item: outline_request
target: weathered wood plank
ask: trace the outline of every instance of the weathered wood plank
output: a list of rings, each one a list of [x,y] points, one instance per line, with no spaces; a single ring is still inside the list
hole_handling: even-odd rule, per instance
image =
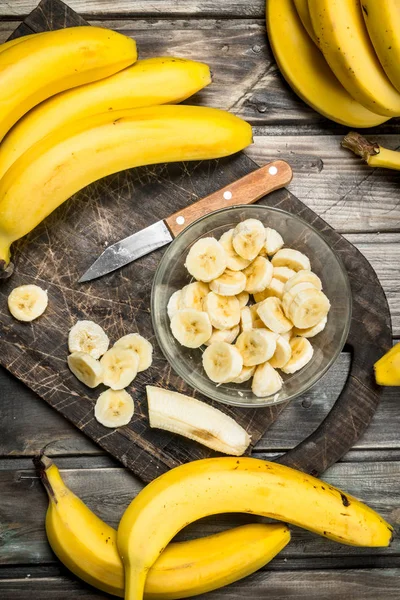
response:
[[[22,470],[0,471],[0,487],[2,491],[0,537],[0,563],[4,565],[53,563],[55,559],[47,543],[44,528],[44,519],[47,502],[45,493],[33,470]],[[339,463],[326,472],[324,480],[362,499],[373,508],[377,510],[397,528],[400,524],[400,462],[370,462],[366,463]],[[142,488],[142,484],[126,470],[119,468],[79,469],[62,469],[64,480],[100,517],[115,527],[129,502]],[[281,558],[344,556],[400,556],[400,538],[396,536],[390,548],[386,549],[357,548],[340,545],[297,528],[293,528],[293,541],[282,553]],[[222,515],[199,521],[183,531],[178,538],[183,539],[205,535],[236,524],[254,521],[254,516],[242,515]]]

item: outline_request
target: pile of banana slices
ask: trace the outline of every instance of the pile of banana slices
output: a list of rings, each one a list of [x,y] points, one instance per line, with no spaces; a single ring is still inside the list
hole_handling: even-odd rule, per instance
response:
[[[219,240],[209,236],[199,240],[191,247],[184,266],[195,280],[172,294],[167,307],[172,333],[180,344],[189,348],[199,348],[206,344],[202,361],[205,372],[212,382],[241,384],[252,379],[252,391],[257,397],[264,398],[278,393],[284,383],[276,368],[287,374],[293,374],[309,363],[313,355],[313,348],[309,340],[325,328],[331,303],[323,292],[321,279],[311,271],[310,259],[297,249],[285,248],[282,236],[256,219],[247,219],[223,234]],[[248,306],[252,294],[255,303]]]

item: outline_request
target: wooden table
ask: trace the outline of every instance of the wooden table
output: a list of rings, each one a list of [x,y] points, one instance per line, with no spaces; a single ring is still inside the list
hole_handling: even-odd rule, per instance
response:
[[[336,228],[361,250],[376,269],[389,300],[395,338],[400,338],[400,174],[370,169],[339,147],[345,129],[330,123],[309,109],[292,93],[279,74],[266,41],[263,0],[236,0],[225,2],[201,0],[70,0],[68,4],[94,24],[110,27],[136,38],[142,58],[160,54],[174,54],[208,62],[214,73],[214,84],[195,98],[195,102],[231,110],[254,124],[255,143],[247,152],[260,165],[276,157],[287,159],[295,171],[290,190]],[[42,449],[55,458],[69,486],[101,516],[114,527],[133,496],[141,489],[141,483],[4,370],[0,371],[0,596],[3,600],[91,598],[107,597],[69,575],[52,553],[45,538],[44,519],[47,502],[45,494],[32,468],[31,457]],[[400,599],[400,544],[398,536],[390,549],[357,549],[338,545],[293,527],[293,542],[265,569],[243,581],[206,596],[211,600],[242,598],[343,600]],[[370,429],[346,457],[327,472],[324,478],[366,501],[400,530],[400,390],[388,388]],[[347,376],[350,355],[344,352],[321,384],[289,406],[256,447],[256,456],[272,458],[295,445],[315,429],[337,398]],[[36,4],[35,0],[0,0],[0,41],[4,41]],[[201,535],[251,519],[233,516],[202,521],[179,537]],[[392,148],[398,146],[399,120],[381,126],[378,141]]]

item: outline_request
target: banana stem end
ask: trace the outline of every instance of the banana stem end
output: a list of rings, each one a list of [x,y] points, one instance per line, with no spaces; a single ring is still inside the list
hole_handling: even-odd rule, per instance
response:
[[[369,141],[358,133],[356,132],[351,132],[346,135],[341,144],[341,146],[350,150],[360,157],[368,164],[371,157],[380,154],[380,147],[377,143],[373,143]]]
[[[51,499],[55,502],[57,502],[56,496],[53,488],[48,478],[47,471],[50,467],[54,465],[53,461],[48,457],[44,455],[37,455],[32,460],[34,464],[36,471],[42,482],[50,499]]]

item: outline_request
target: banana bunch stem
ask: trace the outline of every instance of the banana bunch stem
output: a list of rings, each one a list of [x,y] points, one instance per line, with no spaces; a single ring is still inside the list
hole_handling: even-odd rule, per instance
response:
[[[371,142],[356,132],[351,132],[342,140],[342,146],[349,149],[364,160],[369,166],[385,168],[396,170],[400,170],[400,152],[394,151],[383,147],[376,143]]]

